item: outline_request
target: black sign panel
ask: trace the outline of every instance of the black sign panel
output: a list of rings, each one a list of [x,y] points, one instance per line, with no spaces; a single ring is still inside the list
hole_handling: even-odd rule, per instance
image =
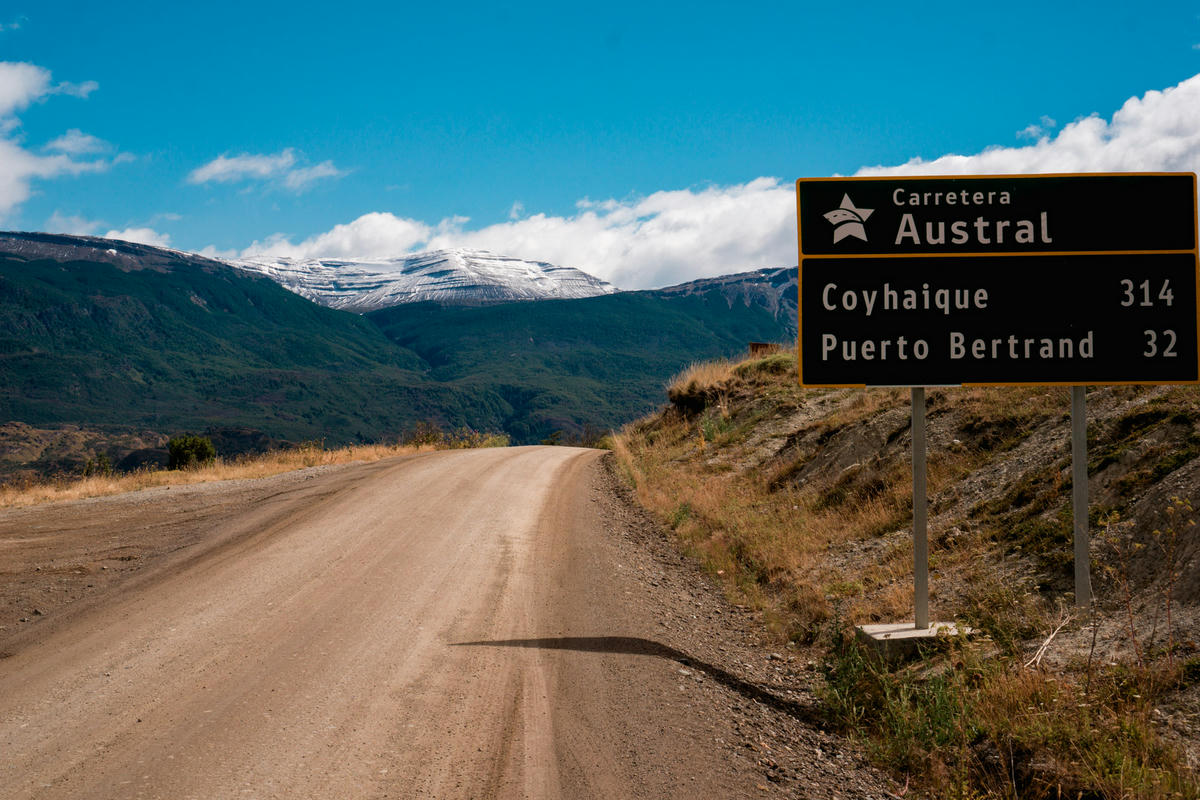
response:
[[[1016,384],[1190,383],[1200,381],[1200,350],[1197,339],[1197,228],[1195,175],[1130,174],[1033,177],[840,179],[800,180],[797,187],[800,246],[800,381],[811,386]]]

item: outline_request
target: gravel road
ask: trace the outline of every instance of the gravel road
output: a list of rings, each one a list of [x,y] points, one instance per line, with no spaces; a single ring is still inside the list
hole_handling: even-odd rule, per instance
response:
[[[730,606],[618,496],[596,450],[532,447],[432,453],[273,478],[161,491],[0,512],[0,796],[7,798],[593,798],[884,797],[896,788],[843,743],[812,727],[803,656],[765,650],[751,612]]]

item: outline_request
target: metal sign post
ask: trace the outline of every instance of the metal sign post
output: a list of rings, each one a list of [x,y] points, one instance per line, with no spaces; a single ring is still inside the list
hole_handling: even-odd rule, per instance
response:
[[[928,551],[927,518],[926,432],[925,390],[921,387],[913,387],[912,392],[911,414],[912,436],[914,566],[915,628],[922,630],[929,629]]]
[[[1073,511],[1074,521],[1074,557],[1075,603],[1078,608],[1087,608],[1091,602],[1088,493],[1085,386],[1073,386],[1071,390],[1072,454]]]

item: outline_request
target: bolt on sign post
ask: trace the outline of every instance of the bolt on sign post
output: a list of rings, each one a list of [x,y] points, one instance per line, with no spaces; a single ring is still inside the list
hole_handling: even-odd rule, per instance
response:
[[[952,176],[800,179],[797,183],[799,259],[799,380],[806,387],[911,386],[914,400],[914,459],[923,452],[923,388],[930,386],[1070,385],[1072,389],[1076,539],[1076,603],[1089,605],[1084,385],[1093,384],[1164,384],[1200,382],[1197,312],[1198,286],[1196,176],[1192,173],[1124,173],[1022,176]],[[918,589],[926,580],[924,517],[924,465],[914,464],[914,528]],[[927,627],[927,597],[916,598],[918,627]]]

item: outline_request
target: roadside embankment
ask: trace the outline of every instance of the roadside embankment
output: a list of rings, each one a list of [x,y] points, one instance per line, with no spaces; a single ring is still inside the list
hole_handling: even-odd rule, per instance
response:
[[[825,666],[825,712],[832,722],[871,741],[879,759],[935,796],[1104,797],[1197,797],[1200,730],[1200,568],[1193,508],[1200,508],[1200,396],[1194,387],[1098,387],[1087,392],[1094,615],[1073,608],[1072,581],[1069,391],[1055,387],[940,389],[928,391],[931,605],[933,619],[965,622],[985,635],[947,644],[947,652],[916,665],[889,670],[868,661],[845,634],[848,625],[909,620],[913,608],[909,392],[902,390],[804,390],[797,385],[794,352],[740,362],[695,365],[668,386],[669,407],[626,428],[615,441],[619,470],[643,504],[742,602],[761,610],[775,636],[816,647]]]

